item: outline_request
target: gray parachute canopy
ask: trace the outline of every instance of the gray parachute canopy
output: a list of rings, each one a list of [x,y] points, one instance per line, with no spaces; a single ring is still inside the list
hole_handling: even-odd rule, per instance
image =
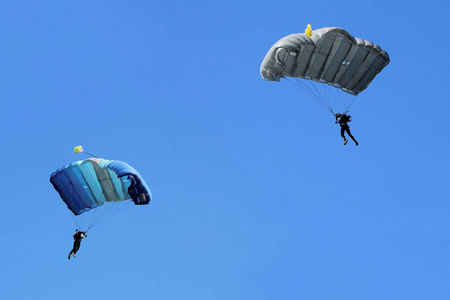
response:
[[[312,36],[308,37],[305,33],[293,34],[283,38],[273,45],[263,60],[260,70],[263,79],[271,81],[279,81],[284,77],[293,77],[306,79],[328,84],[340,89],[352,95],[356,95],[365,90],[378,73],[390,62],[389,55],[377,45],[369,41],[356,38],[343,29],[335,27],[320,28],[312,31]]]

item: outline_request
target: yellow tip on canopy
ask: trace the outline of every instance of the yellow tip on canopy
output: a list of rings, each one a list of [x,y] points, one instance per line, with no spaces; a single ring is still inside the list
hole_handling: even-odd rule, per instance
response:
[[[83,149],[81,145],[80,146],[74,147],[74,152],[77,153],[83,152]]]
[[[310,24],[308,24],[306,29],[305,30],[305,34],[309,37],[310,37],[314,34],[312,34],[312,29]]]

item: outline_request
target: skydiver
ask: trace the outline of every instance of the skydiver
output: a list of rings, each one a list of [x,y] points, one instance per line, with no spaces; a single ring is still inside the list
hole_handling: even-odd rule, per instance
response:
[[[346,113],[336,113],[335,115],[336,121],[335,123],[340,125],[341,129],[341,135],[344,140],[344,145],[346,145],[348,141],[345,136],[345,133],[346,131],[349,136],[355,143],[358,147],[358,143],[356,140],[351,134],[349,126],[349,125],[346,123],[351,122],[351,117],[350,115],[346,115]]]
[[[73,235],[74,241],[73,249],[71,251],[68,256],[68,258],[69,260],[72,254],[75,259],[76,257],[76,252],[79,250],[81,241],[83,238],[87,237],[87,236],[86,232],[76,230],[75,234]]]

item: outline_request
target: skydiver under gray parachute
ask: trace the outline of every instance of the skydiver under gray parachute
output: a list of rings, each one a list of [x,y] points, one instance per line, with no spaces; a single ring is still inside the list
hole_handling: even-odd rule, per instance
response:
[[[285,82],[293,84],[327,109],[336,117],[339,113],[333,112],[339,107],[345,116],[359,93],[366,89],[375,77],[390,61],[388,53],[372,42],[354,37],[343,29],[336,27],[329,27],[313,30],[309,24],[304,33],[294,34],[284,37],[274,44],[266,55],[261,65],[260,72],[264,80],[280,82],[283,77]]]
[[[347,113],[341,114],[343,113],[338,113],[336,114],[335,115],[336,121],[335,123],[340,125],[341,129],[341,136],[344,140],[344,145],[346,145],[348,141],[345,136],[345,132],[347,132],[347,133],[351,139],[355,142],[356,146],[360,145],[358,143],[351,133],[350,130],[348,123],[349,122],[351,122],[351,116],[346,114]]]

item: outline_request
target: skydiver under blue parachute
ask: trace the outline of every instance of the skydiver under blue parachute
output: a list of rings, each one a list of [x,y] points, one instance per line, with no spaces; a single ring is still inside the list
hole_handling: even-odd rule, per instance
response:
[[[81,240],[87,236],[86,232],[76,230],[75,234],[73,235],[74,243],[73,247],[71,251],[68,256],[68,259],[72,258],[71,257],[72,254],[75,259],[76,257],[76,253],[79,249],[80,248]]]
[[[93,157],[82,161],[77,161],[65,166],[51,174],[50,181],[58,193],[69,209],[74,215],[78,228],[73,236],[74,240],[73,248],[68,257],[70,259],[71,254],[75,258],[83,238],[87,237],[87,231],[96,226],[98,223],[132,203],[136,205],[148,205],[152,197],[151,192],[147,185],[139,173],[133,167],[123,162],[119,161],[100,159],[88,153],[87,154]],[[73,148],[75,153],[84,152],[81,146]]]
[[[348,124],[350,120],[345,117],[351,106],[359,93],[366,89],[373,80],[390,61],[388,53],[370,41],[354,37],[343,29],[336,27],[329,27],[317,29],[312,29],[309,23],[304,33],[292,34],[281,39],[273,45],[265,57],[261,65],[260,72],[264,80],[282,82],[291,84],[298,88],[331,112],[341,126],[341,135],[344,139],[344,145],[348,142],[343,133],[347,132],[357,146],[358,144],[351,134]],[[343,114],[335,114],[332,109],[346,112]]]

